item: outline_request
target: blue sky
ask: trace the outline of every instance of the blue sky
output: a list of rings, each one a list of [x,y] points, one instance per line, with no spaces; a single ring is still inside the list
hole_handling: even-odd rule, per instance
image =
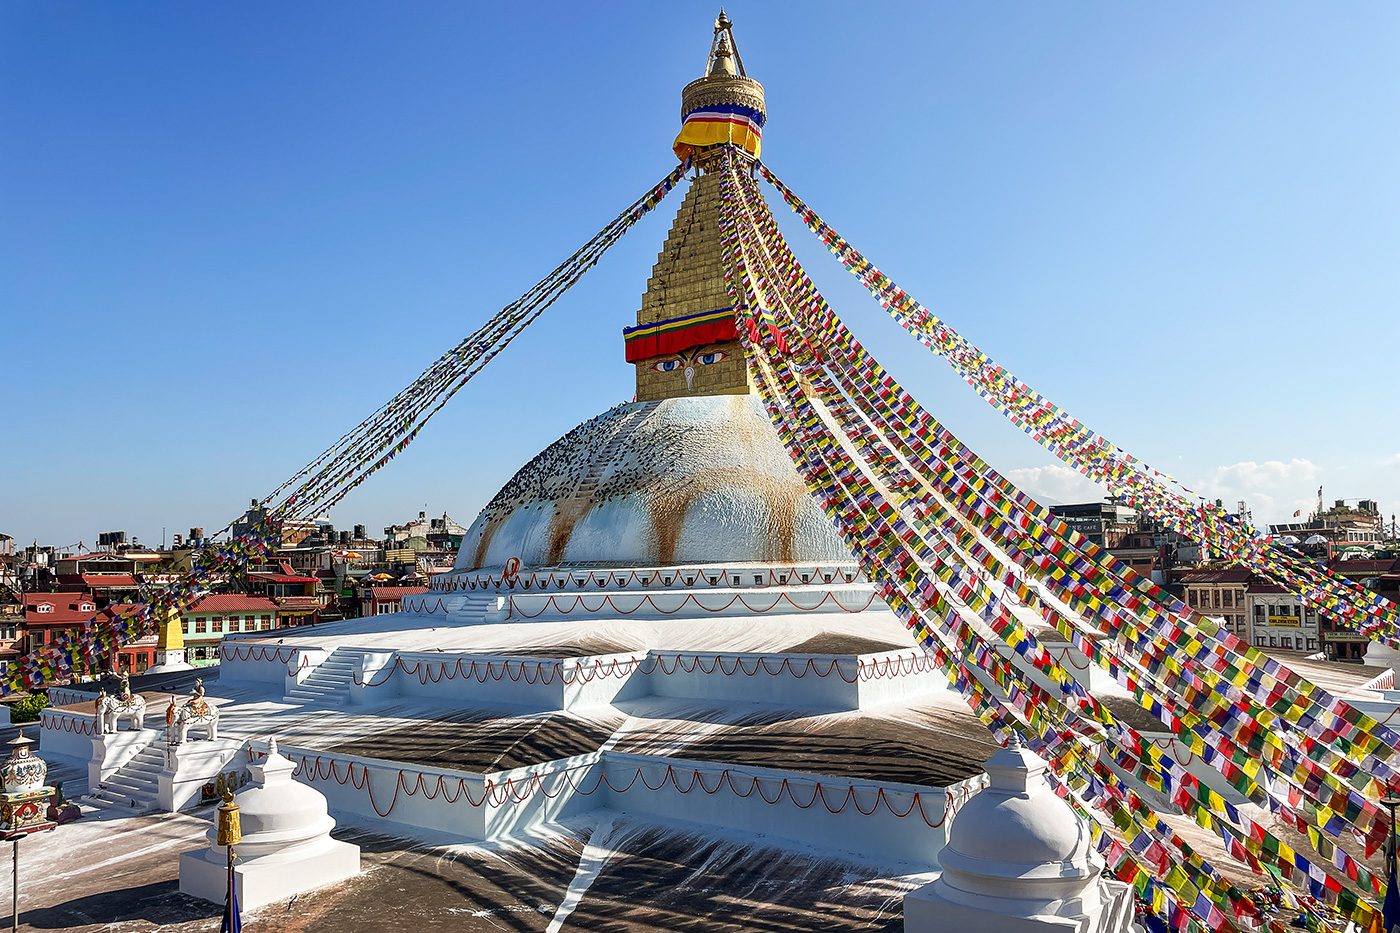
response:
[[[149,543],[193,525],[217,528],[413,378],[428,362],[540,277],[671,167],[680,87],[701,72],[715,4],[56,3],[10,0],[0,13],[0,330],[7,394],[0,473],[0,532],[62,545],[123,528]],[[1400,512],[1400,446],[1392,416],[1400,262],[1399,7],[1393,4],[858,4],[729,4],[745,66],[768,90],[765,160],[859,249],[1001,363],[1118,444],[1212,496],[1247,500],[1265,521],[1307,506],[1321,483],[1328,498],[1369,496]],[[575,424],[634,392],[621,342],[678,199],[647,219],[442,413],[413,447],[338,507],[331,519],[378,528],[426,509],[468,521],[520,464]],[[898,328],[777,204],[791,242],[845,320],[896,376],[986,458],[1047,499],[1074,500],[1097,494],[995,413]]]

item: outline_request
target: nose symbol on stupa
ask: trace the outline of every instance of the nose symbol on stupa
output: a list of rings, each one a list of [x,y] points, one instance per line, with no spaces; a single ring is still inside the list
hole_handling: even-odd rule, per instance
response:
[[[691,388],[695,370],[693,365],[685,367],[684,374],[688,392]]]

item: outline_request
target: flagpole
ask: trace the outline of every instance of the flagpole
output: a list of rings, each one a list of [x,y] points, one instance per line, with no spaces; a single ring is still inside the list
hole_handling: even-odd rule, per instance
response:
[[[241,933],[241,920],[237,901],[236,878],[234,871],[234,846],[241,841],[241,830],[238,804],[234,802],[234,796],[231,789],[224,792],[222,804],[218,807],[218,819],[217,844],[226,847],[227,861],[227,887],[224,917],[221,926],[221,933]]]

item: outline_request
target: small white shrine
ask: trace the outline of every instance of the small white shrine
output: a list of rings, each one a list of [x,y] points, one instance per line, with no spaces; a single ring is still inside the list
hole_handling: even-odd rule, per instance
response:
[[[1013,739],[1012,744],[994,754],[984,765],[991,784],[968,801],[954,819],[947,844],[939,854],[941,873],[936,880],[906,896],[904,904],[905,933],[1126,933],[1133,928],[1134,904],[1130,885],[1101,877],[1104,862],[1093,847],[1088,824],[1055,794],[1044,777],[1046,762]]]
[[[325,795],[291,778],[295,763],[278,753],[275,739],[271,739],[266,759],[248,766],[253,782],[236,796],[242,828],[242,840],[234,846],[237,893],[241,908],[247,910],[352,877],[360,872],[359,846],[330,838],[336,820],[328,815]],[[207,835],[211,846],[180,855],[180,892],[220,903],[225,901],[227,889],[227,847],[217,845],[217,828],[211,828]]]

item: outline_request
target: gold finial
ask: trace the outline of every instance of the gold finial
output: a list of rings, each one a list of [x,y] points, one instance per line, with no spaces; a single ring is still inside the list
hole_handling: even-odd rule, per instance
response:
[[[761,130],[766,118],[763,88],[759,82],[747,76],[733,33],[733,24],[722,9],[715,22],[711,45],[703,75],[687,84],[681,94],[682,130],[672,147],[678,158],[695,158],[695,164],[703,172],[712,170],[711,157],[727,150],[721,148],[722,144],[739,144],[743,151],[757,158],[760,148]],[[709,111],[693,122],[691,117],[701,111]]]
[[[712,76],[719,75],[736,76],[736,70],[731,59],[733,54],[730,48],[727,34],[721,33],[715,50],[708,74]]]
[[[224,791],[223,802],[218,809],[218,821],[217,846],[230,846],[238,844],[241,840],[241,832],[239,812],[240,808],[234,801],[234,795],[231,788]]]
[[[715,22],[711,49],[704,75],[737,76],[747,76],[745,72],[732,29],[733,24],[722,8]]]

